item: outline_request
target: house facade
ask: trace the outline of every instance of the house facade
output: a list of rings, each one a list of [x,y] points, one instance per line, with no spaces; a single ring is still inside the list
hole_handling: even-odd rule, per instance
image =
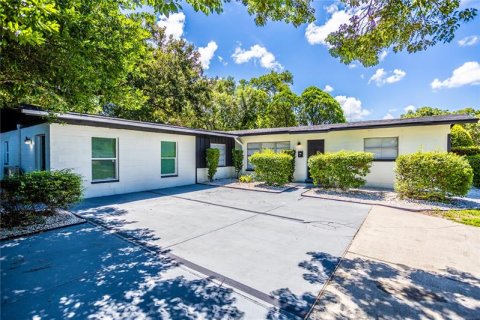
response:
[[[1,176],[18,171],[71,169],[84,177],[85,198],[149,190],[199,183],[207,181],[206,148],[218,148],[221,154],[216,179],[234,176],[232,161],[232,148],[244,149],[244,171],[254,170],[248,162],[249,155],[266,148],[276,151],[293,148],[296,152],[294,179],[302,182],[309,179],[307,160],[309,156],[318,152],[330,152],[343,150],[366,151],[374,153],[375,159],[367,179],[368,186],[392,187],[394,182],[394,161],[397,156],[422,150],[427,151],[433,150],[448,151],[450,126],[456,123],[473,123],[479,121],[474,117],[462,115],[453,115],[407,119],[385,120],[314,126],[247,130],[229,132],[211,131],[92,115],[70,113],[58,115],[53,119],[46,119],[46,112],[30,108],[2,110],[0,145],[2,157]]]

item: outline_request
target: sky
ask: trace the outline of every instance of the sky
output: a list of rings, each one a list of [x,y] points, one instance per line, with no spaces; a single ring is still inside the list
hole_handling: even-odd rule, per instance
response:
[[[423,106],[429,106],[452,110],[468,107],[480,108],[480,16],[460,27],[453,42],[445,44],[441,43],[424,51],[411,54],[404,52],[398,53],[388,50],[382,52],[381,61],[377,66],[365,68],[359,62],[346,66],[329,54],[325,38],[348,18],[348,13],[335,1],[317,1],[313,3],[316,13],[316,21],[311,24],[305,24],[298,27],[282,22],[268,22],[266,26],[260,27],[255,25],[253,17],[248,14],[244,6],[236,2],[226,4],[223,13],[208,15],[194,11],[188,4],[184,5],[183,11],[166,17],[160,17],[158,24],[166,28],[167,33],[177,38],[183,38],[197,47],[207,76],[232,77],[238,80],[259,76],[273,70],[279,71],[288,70],[294,75],[293,91],[300,95],[308,86],[316,86],[329,92],[342,105],[348,121],[397,118],[406,111]],[[480,0],[463,0],[463,5],[480,8]]]

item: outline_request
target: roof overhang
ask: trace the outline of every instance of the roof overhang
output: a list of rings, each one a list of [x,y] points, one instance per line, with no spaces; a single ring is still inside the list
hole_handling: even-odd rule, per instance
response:
[[[52,114],[45,111],[24,108],[20,110],[25,115],[41,117],[51,117],[56,122],[61,122],[69,124],[111,128],[133,130],[151,132],[160,132],[185,135],[203,135],[234,138],[238,136],[230,133],[189,128],[155,123],[137,121],[103,116],[74,113]]]

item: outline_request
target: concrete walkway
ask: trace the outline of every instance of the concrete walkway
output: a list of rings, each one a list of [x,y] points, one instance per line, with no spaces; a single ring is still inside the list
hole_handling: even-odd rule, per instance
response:
[[[400,319],[480,319],[480,228],[471,227],[440,218],[399,210],[374,206],[339,266],[332,280],[326,287],[310,317],[312,319],[367,319],[375,318]]]

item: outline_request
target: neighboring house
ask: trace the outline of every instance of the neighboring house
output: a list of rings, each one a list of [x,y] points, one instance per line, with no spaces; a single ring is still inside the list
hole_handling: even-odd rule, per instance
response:
[[[344,150],[367,151],[375,153],[375,160],[370,173],[367,177],[367,183],[372,186],[392,187],[394,182],[394,160],[398,155],[423,150],[449,151],[449,134],[451,125],[458,123],[476,123],[478,119],[465,115],[452,115],[405,119],[371,121],[326,125],[283,128],[260,129],[225,132],[203,130],[160,124],[127,120],[102,116],[73,113],[61,114],[49,122],[45,118],[46,112],[30,108],[21,108],[17,110],[2,109],[1,152],[3,157],[1,174],[21,169],[25,171],[40,170],[72,169],[84,177],[85,197],[101,196],[191,184],[207,181],[206,148],[219,148],[221,153],[220,166],[215,178],[233,177],[232,148],[244,148],[244,169],[251,170],[247,157],[257,151],[267,148],[277,151],[288,149],[296,149],[295,180],[303,182],[308,179],[307,157],[315,153]]]

